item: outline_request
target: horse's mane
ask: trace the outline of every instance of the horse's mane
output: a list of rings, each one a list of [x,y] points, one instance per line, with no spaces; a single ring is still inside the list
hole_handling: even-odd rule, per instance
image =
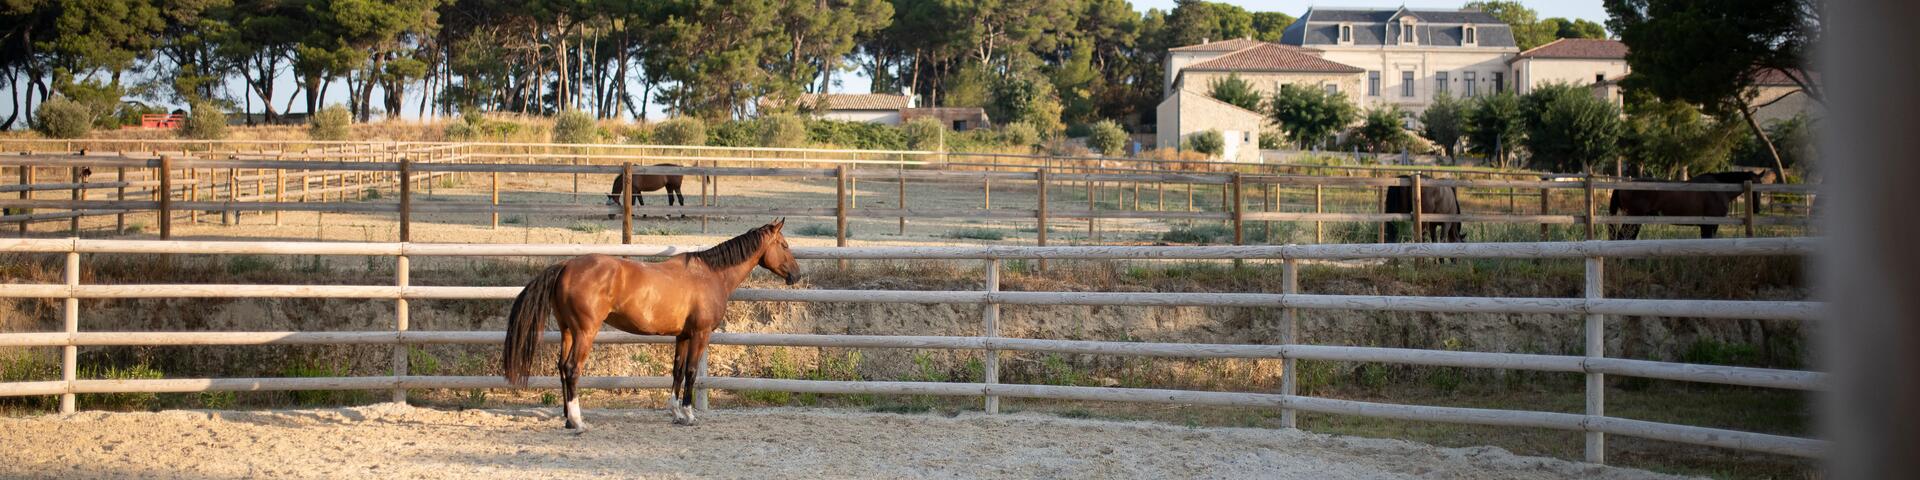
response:
[[[768,226],[761,226],[702,251],[687,253],[690,257],[699,259],[711,268],[725,268],[734,266],[748,259],[751,255],[759,250],[769,230]]]

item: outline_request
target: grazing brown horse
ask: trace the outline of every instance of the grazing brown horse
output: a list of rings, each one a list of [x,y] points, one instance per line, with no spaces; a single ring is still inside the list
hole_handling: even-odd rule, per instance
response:
[[[1741,192],[1713,192],[1617,189],[1610,195],[1608,216],[1619,215],[1624,212],[1629,216],[1686,216],[1725,217],[1729,212],[1731,200],[1740,196]],[[1743,184],[1747,182],[1758,184],[1775,183],[1779,177],[1774,170],[1769,169],[1762,173],[1733,171],[1704,174],[1691,178],[1688,183],[1706,183]],[[1611,226],[1613,240],[1636,240],[1642,226],[1638,224],[1616,224]],[[1701,238],[1714,238],[1720,225],[1699,225]]]
[[[643,174],[633,174],[629,180],[618,174],[607,197],[605,204],[611,206],[620,206],[618,198],[629,181],[633,183],[633,202],[638,205],[645,206],[641,192],[650,192],[665,188],[667,196],[667,205],[672,206],[677,201],[679,205],[686,206],[684,196],[681,192],[683,175]],[[662,166],[677,167],[677,164],[666,163],[653,166]],[[616,215],[610,212],[607,219],[613,219]]]
[[[1421,213],[1456,215],[1461,212],[1454,187],[1432,187],[1422,186],[1420,193]],[[1421,225],[1415,226],[1416,231],[1423,229],[1427,231],[1425,238],[1433,242],[1464,242],[1464,236],[1460,222],[1421,222]],[[1392,214],[1403,214],[1412,213],[1412,186],[1389,186],[1387,190],[1382,212]],[[1400,242],[1398,222],[1386,222],[1385,227],[1385,236],[1388,243],[1396,243]],[[1410,179],[1410,176],[1402,175],[1400,179]]]
[[[675,336],[670,409],[676,424],[693,424],[692,399],[694,369],[708,345],[709,336],[724,319],[726,304],[732,292],[758,265],[794,284],[800,277],[798,265],[782,233],[784,218],[740,235],[706,250],[675,255],[659,263],[645,263],[604,255],[579,256],[547,268],[527,285],[510,310],[503,358],[504,376],[514,386],[524,386],[549,311],[555,316],[561,332],[558,367],[564,399],[565,428],[587,431],[577,399],[577,385],[594,339],[603,324],[634,334]]]

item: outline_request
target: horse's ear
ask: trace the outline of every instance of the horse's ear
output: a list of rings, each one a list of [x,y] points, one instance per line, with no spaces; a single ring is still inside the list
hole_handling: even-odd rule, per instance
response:
[[[774,231],[780,231],[784,226],[785,220],[783,216],[771,224]]]

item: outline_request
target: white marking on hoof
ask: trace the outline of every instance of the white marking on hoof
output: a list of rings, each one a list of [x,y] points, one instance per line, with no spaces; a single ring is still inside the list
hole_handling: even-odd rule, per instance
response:
[[[584,421],[581,407],[579,403],[579,399],[576,398],[567,402],[565,406],[566,415],[571,424],[573,424],[578,431],[582,433],[589,429],[588,424]]]

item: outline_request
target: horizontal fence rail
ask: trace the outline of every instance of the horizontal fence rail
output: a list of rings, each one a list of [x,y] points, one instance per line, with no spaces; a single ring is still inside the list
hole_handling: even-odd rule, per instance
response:
[[[1272,165],[934,152],[498,143],[444,144],[391,142],[337,151],[242,151],[238,146],[275,144],[271,142],[232,144],[233,153],[185,148],[206,142],[177,142],[183,149],[124,152],[100,150],[0,156],[0,165],[19,169],[80,167],[166,171],[265,171],[289,172],[302,187],[298,199],[288,199],[286,185],[274,185],[274,196],[265,196],[267,175],[228,175],[224,193],[218,179],[185,178],[114,182],[34,183],[24,174],[17,185],[0,185],[0,193],[18,193],[20,198],[0,198],[0,207],[11,209],[51,209],[63,212],[3,215],[0,222],[32,222],[95,215],[160,214],[164,237],[172,212],[290,212],[400,214],[403,222],[413,213],[490,214],[497,228],[500,214],[631,215],[677,215],[702,217],[721,216],[786,216],[828,218],[898,218],[902,234],[908,219],[1034,220],[1044,229],[1049,219],[1085,221],[1090,239],[1097,239],[1100,220],[1220,221],[1232,225],[1234,245],[1245,245],[1247,222],[1283,222],[1313,222],[1317,244],[1324,222],[1401,222],[1541,225],[1543,241],[1549,225],[1584,226],[1585,239],[1604,237],[1603,227],[1626,225],[1687,225],[1743,227],[1748,237],[1760,226],[1809,227],[1810,206],[1795,204],[1788,214],[1761,213],[1762,197],[1785,196],[1810,201],[1818,186],[1809,185],[1643,182],[1574,175],[1577,181],[1423,178],[1442,171],[1406,171],[1411,177],[1350,177],[1288,174]],[[580,189],[580,175],[609,176],[631,173],[701,177],[701,202],[695,205],[615,207],[591,203],[501,203],[499,174],[572,174],[574,198],[609,195]],[[1416,185],[1474,190],[1509,197],[1507,212],[1424,213],[1325,212],[1322,187],[1375,190]],[[841,200],[834,205],[778,207],[717,206],[719,178],[772,177],[839,181]],[[1624,190],[1718,192],[1745,202],[1730,217],[1610,215],[1600,192]],[[423,177],[493,175],[492,201],[414,203],[405,185],[418,182]],[[927,208],[910,205],[907,180],[944,183],[978,183],[983,190],[980,208]],[[1088,204],[1049,202],[1044,194],[1029,208],[995,208],[991,200],[993,187],[1083,190]],[[899,206],[860,207],[858,181],[899,183]],[[313,203],[307,195],[356,194],[367,185],[382,187],[396,183],[402,188],[393,200]],[[1274,201],[1280,188],[1313,188],[1313,211],[1280,211],[1292,204]],[[1554,192],[1584,195],[1572,204],[1583,213],[1551,213]],[[1540,204],[1536,214],[1518,211],[1519,189],[1537,190]],[[120,192],[111,200],[94,199],[89,193],[132,186],[158,188],[166,193]],[[1165,209],[1167,187],[1186,188],[1185,211]],[[1218,204],[1196,209],[1195,185],[1218,190]],[[306,186],[311,175],[338,177],[339,186],[312,190]],[[1142,185],[1156,191],[1153,209],[1142,208]],[[30,198],[32,192],[73,192],[69,198]],[[225,201],[205,201],[192,194],[203,184],[209,198],[225,193]],[[248,181],[259,194],[239,195],[233,186]],[[982,159],[1036,160],[1028,163],[977,163]],[[1205,171],[1179,171],[1178,165],[1210,165]],[[79,141],[83,145],[118,144],[138,141]],[[847,228],[836,228],[836,243],[845,244]],[[1400,172],[1401,168],[1356,170],[1371,173]],[[1132,207],[1120,190],[1131,185]],[[23,145],[74,145],[57,142],[27,142]],[[1494,175],[1490,172],[1453,172],[1458,175]],[[1122,203],[1118,208],[1105,199],[1109,194]],[[1046,235],[1036,235],[1035,242],[1046,246]],[[382,177],[386,183],[356,183]],[[631,242],[631,230],[624,230],[623,241]],[[685,164],[675,166],[652,165],[669,161]],[[412,180],[392,182],[400,174]]]
[[[407,375],[405,345],[499,344],[505,333],[489,331],[410,331],[404,325],[407,299],[510,299],[521,287],[409,286],[406,281],[409,258],[423,256],[566,256],[592,253],[652,257],[698,251],[697,247],[642,245],[490,245],[386,243],[140,241],[70,239],[0,239],[0,253],[65,255],[66,284],[0,284],[0,297],[67,299],[65,332],[0,333],[0,347],[58,347],[67,351],[62,380],[0,383],[0,396],[61,395],[63,411],[72,411],[72,395],[103,393],[293,390],[393,390],[400,401],[408,388],[511,388],[502,378]],[[1805,457],[1823,457],[1830,447],[1824,440],[1605,417],[1600,393],[1589,389],[1587,414],[1391,404],[1301,396],[1287,380],[1277,393],[1208,392],[1154,389],[1000,384],[991,373],[984,383],[858,382],[719,377],[699,379],[699,387],[821,393],[901,394],[986,397],[991,405],[1000,397],[1196,404],[1280,409],[1287,428],[1295,411],[1413,420],[1580,431],[1588,435],[1589,461],[1604,461],[1604,435],[1611,434]],[[1291,361],[1316,360],[1558,372],[1588,376],[1590,383],[1607,375],[1820,392],[1829,386],[1827,373],[1609,358],[1592,349],[1582,356],[1310,345],[1285,340],[1275,345],[1208,344],[1004,338],[991,331],[978,336],[842,335],[717,332],[712,342],[725,345],[966,350],[1191,358],[1278,359],[1289,363],[1282,376],[1292,380]],[[1293,310],[1320,309],[1580,315],[1591,319],[1606,315],[1795,320],[1818,320],[1821,304],[1801,301],[1724,301],[1603,298],[1593,291],[1583,298],[1408,297],[1305,294],[1290,290],[1280,293],[999,292],[997,286],[973,291],[909,291],[742,289],[732,298],[743,301],[899,303],[958,303],[986,305],[990,328],[1000,305],[1081,305],[1214,306],[1281,309],[1291,332]],[[1298,261],[1388,258],[1586,258],[1589,289],[1598,284],[1601,258],[1806,255],[1819,249],[1819,241],[1803,238],[1516,243],[1167,247],[924,247],[796,248],[795,255],[804,259],[918,259],[986,261],[995,279],[999,262],[1012,259],[1261,260],[1284,262],[1291,276]],[[351,298],[395,301],[400,307],[397,329],[387,331],[303,332],[147,332],[79,331],[77,301],[83,298]],[[374,377],[103,380],[76,378],[77,347],[186,345],[395,345],[395,375]],[[390,256],[397,259],[396,285],[82,285],[77,279],[82,254],[206,254]],[[664,377],[595,377],[582,380],[586,388],[666,388]],[[603,331],[598,342],[662,344],[671,338]],[[535,377],[532,388],[557,386],[553,377]],[[1588,337],[1605,334],[1589,322]],[[544,342],[558,341],[558,332],[545,334]]]

